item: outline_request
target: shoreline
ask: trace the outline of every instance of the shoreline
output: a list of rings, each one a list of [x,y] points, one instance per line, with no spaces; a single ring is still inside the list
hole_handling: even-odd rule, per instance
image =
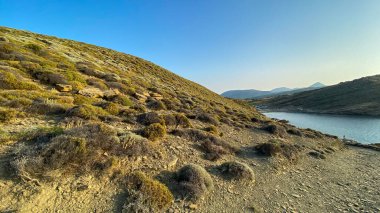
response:
[[[367,143],[362,143],[358,141],[351,139],[343,138],[339,138],[338,136],[334,135],[332,136],[335,136],[345,144],[345,145],[358,147],[370,149],[377,151],[380,151],[380,143],[371,143],[365,144]],[[355,115],[346,115],[332,114],[314,113],[304,112],[300,112],[280,111],[268,111],[260,109],[258,109],[260,113],[275,113],[279,112],[290,113],[309,114],[336,116],[353,116],[364,117],[373,118],[369,116]],[[319,130],[316,130],[326,134],[331,134],[329,133],[323,132]],[[270,118],[276,120],[280,120],[282,119],[274,118]],[[301,128],[303,127],[299,127],[297,128]]]

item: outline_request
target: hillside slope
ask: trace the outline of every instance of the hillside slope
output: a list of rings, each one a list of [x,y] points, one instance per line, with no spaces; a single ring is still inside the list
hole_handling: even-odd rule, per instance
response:
[[[249,189],[245,186],[255,187],[255,180],[262,180],[296,163],[298,159],[321,160],[330,158],[344,146],[337,138],[309,129],[298,129],[284,122],[268,119],[243,101],[234,101],[220,96],[199,85],[176,75],[152,63],[133,56],[88,44],[1,27],[0,32],[0,212],[187,212],[191,210],[207,211],[209,197],[213,197],[215,205],[226,202],[220,193],[229,193],[231,187],[241,182],[240,189]],[[244,198],[233,196],[240,201],[249,198],[256,198],[247,194]],[[232,212],[236,210],[231,204],[226,211]]]
[[[374,76],[366,77],[332,86],[327,87],[316,90],[303,92],[291,95],[286,95],[272,98],[268,98],[260,101],[255,101],[254,103],[270,110],[291,111],[306,112],[321,113],[338,114],[359,115],[380,116],[380,75],[376,75]]]

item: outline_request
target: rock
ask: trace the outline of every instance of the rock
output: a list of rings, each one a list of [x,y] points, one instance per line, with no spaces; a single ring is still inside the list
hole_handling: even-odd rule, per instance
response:
[[[71,85],[63,84],[56,84],[55,88],[60,92],[68,92],[72,91],[72,87]]]
[[[86,88],[81,90],[77,93],[80,94],[81,94],[81,95],[93,98],[101,98],[105,95],[104,94],[100,89],[96,88]]]
[[[158,100],[162,100],[163,98],[163,96],[161,94],[157,93],[151,93],[150,96],[151,97],[154,99]]]
[[[89,188],[88,185],[83,184],[79,184],[76,189],[78,190],[76,191],[83,191],[88,189]]]
[[[326,156],[324,154],[314,151],[310,151],[308,154],[313,157],[319,159],[326,159]]]
[[[111,74],[106,74],[104,77],[105,80],[109,82],[117,82],[121,80],[120,76],[114,73],[109,73]]]
[[[117,89],[112,89],[104,91],[104,97],[107,99],[111,99],[120,94],[121,94],[119,90]]]
[[[143,94],[139,93],[136,93],[133,95],[138,101],[144,103],[142,102],[146,102],[147,98],[148,97]]]
[[[10,41],[5,37],[0,37],[0,41],[6,42]]]
[[[175,157],[168,163],[167,168],[170,169],[171,169],[175,167],[178,161],[178,159],[179,158]]]
[[[188,208],[194,210],[198,209],[198,205],[196,204],[191,204],[187,207],[190,207]]]

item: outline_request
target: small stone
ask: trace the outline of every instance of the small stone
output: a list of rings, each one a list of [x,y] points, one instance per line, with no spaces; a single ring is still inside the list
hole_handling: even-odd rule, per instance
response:
[[[190,204],[189,207],[189,209],[195,210],[198,209],[198,205],[194,204]]]
[[[56,84],[55,88],[60,92],[68,92],[72,91],[72,87],[71,85],[63,84]]]
[[[302,197],[300,195],[296,194],[292,194],[293,197],[297,198]]]
[[[179,158],[175,157],[168,163],[167,168],[170,169],[175,167],[178,161],[178,159]]]

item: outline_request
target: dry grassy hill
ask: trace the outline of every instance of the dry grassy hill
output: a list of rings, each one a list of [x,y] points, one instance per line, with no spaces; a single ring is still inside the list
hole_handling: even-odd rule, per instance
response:
[[[336,85],[326,87],[312,91],[308,91],[290,95],[286,95],[254,101],[253,103],[257,105],[261,105],[270,110],[290,111],[301,112],[321,113],[334,114],[357,115],[380,116],[380,75],[375,75],[341,83]]]
[[[65,211],[70,212],[158,212],[167,211],[171,212],[207,209],[207,198],[229,191],[231,186],[241,182],[253,190],[255,181],[295,163],[301,158],[323,159],[342,147],[338,139],[312,130],[299,130],[283,121],[270,120],[245,103],[226,99],[193,82],[182,78],[160,67],[142,59],[108,49],[78,42],[1,27],[0,36],[0,211],[39,212]],[[224,202],[222,198],[213,200],[213,205]],[[247,201],[256,198],[246,197]]]

